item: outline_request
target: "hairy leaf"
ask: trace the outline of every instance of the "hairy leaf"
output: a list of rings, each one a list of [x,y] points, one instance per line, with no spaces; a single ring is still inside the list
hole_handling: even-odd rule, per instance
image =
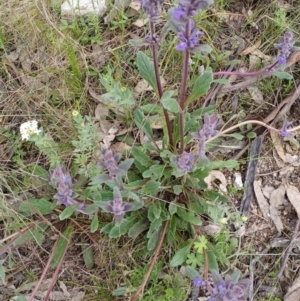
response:
[[[157,91],[156,80],[154,67],[153,63],[149,58],[147,55],[140,51],[137,54],[137,64],[139,71],[139,72],[143,79],[145,79],[153,89]]]
[[[192,92],[188,99],[186,103],[189,104],[200,97],[201,96],[205,95],[209,89],[213,81],[213,75],[212,71],[206,71],[195,80]]]

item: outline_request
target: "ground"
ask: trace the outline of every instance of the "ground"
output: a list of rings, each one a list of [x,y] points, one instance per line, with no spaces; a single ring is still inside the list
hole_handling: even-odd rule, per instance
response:
[[[74,125],[73,110],[89,116],[98,126],[102,140],[95,139],[111,149],[124,152],[145,139],[135,125],[131,112],[122,110],[133,101],[135,108],[154,102],[154,93],[138,74],[136,60],[137,50],[149,51],[146,46],[134,47],[129,43],[130,39],[145,38],[147,27],[141,18],[142,11],[127,7],[105,23],[103,19],[90,16],[67,21],[60,18],[60,0],[43,1],[35,0],[1,0],[0,5],[0,126],[0,301],[21,300],[20,294],[31,300],[46,300],[49,286],[53,285],[51,300],[128,300],[136,292],[148,270],[153,254],[145,251],[146,239],[142,228],[140,234],[110,239],[105,232],[90,231],[91,219],[80,213],[67,221],[58,219],[63,208],[57,207],[49,214],[38,211],[28,217],[20,208],[30,200],[42,199],[53,202],[54,190],[48,184],[49,159],[34,144],[21,139],[19,128],[22,123],[34,118],[60,147],[62,161],[71,169],[73,160],[72,147],[77,134]],[[240,172],[245,183],[251,155],[250,147],[255,135],[263,137],[258,166],[254,175],[254,187],[247,222],[238,224],[229,222],[225,226],[203,215],[200,230],[227,258],[227,262],[220,265],[222,273],[239,269],[243,278],[251,279],[250,300],[291,300],[291,290],[299,292],[299,237],[298,207],[300,183],[299,129],[285,139],[263,127],[241,127],[231,132],[244,135],[238,140],[233,136],[226,137],[221,147],[212,148],[207,155],[210,160],[237,160],[238,164],[234,169],[225,168],[211,175],[210,188],[220,191],[222,183],[230,208],[228,215],[239,211],[245,188],[235,187],[235,173]],[[245,1],[215,0],[215,4],[206,12],[195,16],[196,25],[205,33],[202,42],[211,46],[213,51],[208,57],[194,56],[190,66],[194,77],[210,64],[214,72],[224,70],[255,71],[275,61],[278,53],[273,46],[288,29],[294,33],[295,45],[299,45],[299,1]],[[258,120],[278,129],[283,128],[287,120],[294,126],[299,126],[299,55],[297,51],[288,60],[285,70],[293,76],[290,80],[267,75],[255,79],[230,77],[227,84],[213,83],[207,95],[194,102],[191,111],[214,104],[224,127],[248,120]],[[155,266],[139,300],[188,300],[191,290],[191,282],[180,267],[170,267],[170,260],[190,236],[188,231],[180,231],[173,246],[164,241]],[[178,91],[181,77],[181,53],[175,52],[176,38],[171,34],[161,43],[160,54],[161,74],[166,89]],[[163,122],[152,113],[151,125],[157,144],[161,143]],[[167,19],[166,11],[174,2],[166,0],[157,29],[162,29]],[[110,213],[100,213],[99,230],[111,221]],[[109,101],[119,93],[123,93],[120,106]],[[121,287],[127,287],[117,296],[111,293]],[[134,99],[128,97],[126,88],[134,92]],[[231,250],[228,242],[237,239],[237,243]],[[120,84],[108,90],[109,82]],[[108,101],[102,98],[105,92],[110,92]]]

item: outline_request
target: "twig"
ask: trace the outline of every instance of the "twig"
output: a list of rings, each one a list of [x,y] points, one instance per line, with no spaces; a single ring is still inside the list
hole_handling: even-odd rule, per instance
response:
[[[282,261],[280,269],[277,275],[277,279],[278,277],[279,281],[282,277],[283,272],[286,266],[287,261],[289,256],[290,255],[293,244],[293,242],[296,238],[299,233],[298,234],[299,230],[300,222],[299,216],[292,236],[290,240],[290,243],[286,251]]]
[[[155,264],[161,248],[163,243],[167,228],[169,221],[166,221],[160,238],[159,242],[153,257],[148,270],[144,277],[142,284],[140,286],[135,294],[131,297],[130,301],[132,301],[136,300],[139,295],[144,288],[152,271]]]
[[[58,238],[55,243],[54,248],[53,246],[52,251],[49,257],[45,267],[44,268],[43,272],[31,295],[29,301],[32,301],[42,282],[45,277],[48,270],[53,257],[59,240],[59,238]]]
[[[66,254],[71,240],[69,235],[68,240],[66,246],[58,264],[54,273],[52,277],[51,282],[48,288],[47,293],[44,299],[44,301],[47,301],[49,297],[55,283],[56,283],[57,277],[64,260]],[[50,258],[49,259],[50,261]]]

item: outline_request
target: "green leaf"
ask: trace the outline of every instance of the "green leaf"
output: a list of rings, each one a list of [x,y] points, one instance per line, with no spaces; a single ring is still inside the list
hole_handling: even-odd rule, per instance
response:
[[[232,61],[228,61],[228,62],[224,64],[227,66],[233,66],[238,64],[242,61],[240,60],[230,60]]]
[[[95,212],[93,219],[91,223],[91,233],[93,233],[97,231],[99,226],[98,214],[96,213]]]
[[[293,79],[293,76],[287,72],[276,71],[276,72],[271,73],[280,79],[285,79],[289,80]]]
[[[72,224],[70,221],[66,228],[63,232],[59,239],[58,243],[54,252],[54,254],[51,263],[51,267],[54,268],[57,266],[66,248],[68,243],[68,239],[71,239],[72,233]]]
[[[165,91],[162,96],[161,101],[163,107],[167,110],[173,113],[178,113],[180,108],[178,103],[176,99],[172,98],[172,96],[174,93],[174,91]]]
[[[30,199],[25,203],[23,203],[19,206],[19,210],[25,214],[26,215],[32,215],[36,213],[37,212],[41,213],[42,215],[46,215],[52,213],[56,205],[53,202],[49,201],[49,198],[42,198],[40,199]]]
[[[111,222],[107,224],[103,227],[102,227],[100,232],[103,233],[109,234],[109,233],[112,229],[114,226],[114,222]]]
[[[125,295],[126,291],[127,293],[127,288],[125,287],[119,287],[113,291],[112,294],[114,296],[121,296]]]
[[[2,281],[4,285],[6,285],[5,276],[5,269],[1,263],[0,265],[0,278]]]
[[[145,79],[154,90],[157,91],[156,80],[154,67],[153,62],[149,59],[147,55],[140,51],[137,54],[137,64],[139,71],[140,74],[143,79]]]
[[[174,185],[173,188],[174,194],[178,195],[182,193],[183,189],[182,185]]]
[[[160,237],[159,235],[160,233],[160,229],[156,231],[155,231],[150,235],[147,246],[147,250],[150,251],[154,250],[157,245],[158,242]]]
[[[190,252],[191,245],[188,245],[177,251],[171,261],[170,264],[171,267],[176,267],[182,264],[186,261],[187,257]]]
[[[212,49],[209,45],[204,44],[202,45],[197,46],[190,50],[191,53],[201,53],[205,55],[206,54],[207,54],[211,53]]]
[[[149,180],[151,181],[148,181],[142,189],[142,192],[147,195],[151,195],[155,196],[156,195],[159,188],[161,184],[162,183],[153,180]]]
[[[131,152],[135,160],[137,160],[141,165],[145,167],[149,167],[153,165],[153,161],[152,161],[147,153],[139,147],[133,146],[131,150]]]
[[[175,215],[173,215],[170,220],[168,227],[167,234],[167,241],[169,245],[173,244],[176,238],[176,234],[178,219]]]
[[[224,84],[228,84],[229,82],[229,80],[221,78],[219,79],[215,79],[214,78],[213,83]]]
[[[74,205],[66,207],[60,214],[59,217],[60,220],[64,220],[70,217],[75,211],[77,207],[77,204],[74,204]]]
[[[161,178],[165,169],[165,165],[159,165],[155,164],[157,165],[152,165],[149,169],[143,172],[143,178],[150,178],[154,180]]]
[[[133,225],[138,221],[139,217],[140,216],[129,216],[128,218],[124,219],[123,220],[120,225],[116,225],[113,227],[112,228],[109,233],[109,238],[117,238],[125,234],[132,226]]]
[[[140,109],[136,109],[134,112],[134,119],[135,123],[139,129],[140,128],[143,131],[150,140],[154,140],[153,133],[149,122],[146,118],[143,113]]]
[[[177,208],[178,206],[176,202],[174,203],[175,202],[171,202],[169,205],[168,209],[170,214],[173,215],[177,212]]]
[[[153,214],[156,219],[159,219],[161,214],[161,209],[160,205],[155,202],[154,201],[151,205]]]
[[[187,100],[186,103],[189,104],[193,101],[197,99],[201,96],[205,95],[209,89],[213,81],[213,75],[212,71],[205,71],[201,76],[197,77],[197,78],[194,83],[193,89],[191,94]]]
[[[33,240],[39,245],[42,245],[43,240],[44,242],[45,235],[44,237],[44,232],[48,225],[46,225],[46,228],[45,228],[41,225],[38,225],[34,228],[30,229],[23,234],[15,241],[15,245],[20,245],[25,243],[26,242]]]
[[[215,191],[209,190],[211,191],[206,191],[203,193],[203,197],[209,200],[214,202],[217,201],[224,202],[228,202],[228,199],[226,197]]]
[[[184,211],[186,210],[178,206],[177,211],[177,215],[185,221],[192,224],[197,225],[201,225],[202,223],[200,217],[195,217],[193,213],[188,211]]]
[[[94,257],[93,248],[91,246],[87,245],[82,245],[81,248],[84,262],[86,267],[89,269],[93,268],[94,264]]]
[[[219,271],[218,263],[217,262],[216,257],[212,251],[210,250],[207,251],[208,259],[208,267],[210,271],[213,270]]]
[[[237,168],[239,165],[238,161],[233,159],[229,159],[231,160],[223,161],[212,161],[210,164],[210,169],[219,169],[228,168],[230,170]]]
[[[162,110],[161,106],[160,106],[156,104],[147,104],[139,107],[144,113],[149,114],[157,114],[161,115],[163,114],[163,110]]]
[[[194,280],[194,279],[199,277],[200,279],[200,275],[199,273],[194,267],[190,266],[186,266],[185,269],[186,267],[186,273],[188,277],[192,280]]]
[[[203,254],[203,250],[208,248],[207,247],[208,242],[205,236],[203,235],[202,234],[199,238],[199,241],[197,241],[194,243],[194,247],[197,251],[198,253]]]
[[[131,159],[126,159],[120,163],[118,167],[123,170],[126,171],[130,168],[134,161],[134,159],[130,158]]]
[[[128,232],[128,236],[131,237],[135,237],[137,236],[149,228],[149,222],[147,220],[143,219],[141,220],[140,220],[131,227]]]
[[[27,301],[27,298],[24,296],[18,296],[16,299],[16,301]]]
[[[161,228],[163,220],[162,222],[162,219],[156,219],[152,222],[151,222],[148,233],[147,234],[147,238],[150,238],[152,233],[157,231]]]
[[[250,132],[248,133],[247,134],[247,138],[249,139],[253,139],[258,135],[254,132]]]
[[[136,47],[148,45],[147,41],[146,43],[144,39],[130,39],[129,42],[130,45]]]
[[[230,276],[235,283],[236,283],[238,282],[240,278],[242,273],[241,272],[240,270],[236,270],[231,274],[230,275]]]
[[[227,137],[232,137],[238,140],[243,140],[244,138],[244,136],[238,133],[234,133],[232,134],[226,134]]]

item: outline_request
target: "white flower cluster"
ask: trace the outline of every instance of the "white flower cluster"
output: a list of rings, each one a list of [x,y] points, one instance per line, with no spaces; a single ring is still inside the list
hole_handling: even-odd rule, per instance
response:
[[[32,134],[38,134],[42,131],[38,129],[38,122],[35,120],[31,120],[21,124],[20,128],[20,132],[21,134],[22,140],[28,140]]]

